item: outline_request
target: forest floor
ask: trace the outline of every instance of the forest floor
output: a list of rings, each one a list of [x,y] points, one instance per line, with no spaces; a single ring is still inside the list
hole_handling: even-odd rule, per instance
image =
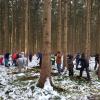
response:
[[[78,76],[79,75],[79,71],[74,69],[74,77],[68,77],[68,72],[66,71],[64,72],[60,75],[57,74],[57,71],[55,67],[52,71],[52,76],[53,84],[58,88],[54,88],[50,85],[48,80],[47,80],[43,89],[36,87],[36,85],[39,79],[40,73],[39,74],[40,69],[36,67],[28,67],[27,70],[22,69],[22,73],[18,73],[17,70],[17,68],[12,66],[13,67],[7,68],[3,66],[0,66],[0,100],[100,100],[100,80],[98,80],[97,76],[94,70],[91,69],[90,73],[91,77],[91,81],[87,81],[85,77],[86,77],[86,73],[84,71],[83,75],[84,77],[80,79]]]

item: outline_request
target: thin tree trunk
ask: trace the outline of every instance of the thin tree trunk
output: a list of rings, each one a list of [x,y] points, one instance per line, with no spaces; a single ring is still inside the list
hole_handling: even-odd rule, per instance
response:
[[[13,51],[13,46],[14,48],[13,43],[13,39],[14,35],[13,37],[14,33],[14,6],[13,8],[14,4],[13,6],[13,0],[11,2],[12,6],[12,10],[11,14],[12,18],[12,25],[11,38],[11,54]]]
[[[9,36],[8,23],[8,0],[3,1],[5,2],[5,11],[4,24],[4,36],[5,34],[4,39],[5,37],[4,42],[5,40],[4,46],[6,47],[4,47],[6,52],[10,51],[9,50]]]
[[[97,23],[98,27],[98,34],[99,40],[98,47],[99,51],[98,49],[99,53],[99,62],[98,75],[99,80],[100,78],[100,4],[99,2],[98,9],[98,16],[97,16],[98,18],[97,22],[98,21]]]
[[[86,31],[87,29],[86,34],[86,51],[85,51],[88,58],[90,55],[90,41],[91,27],[91,0],[86,0],[87,8],[87,24],[86,28],[87,26]]]
[[[65,0],[64,5],[64,51],[63,49],[64,53],[64,66],[62,67],[66,67],[67,65],[66,56],[67,58],[67,33],[68,35],[67,30],[68,30],[67,21],[67,1],[69,0]]]
[[[22,4],[22,16],[21,29],[21,51],[24,51],[25,45],[25,24],[24,26],[25,22],[25,16],[24,18],[25,14],[25,1],[23,4],[23,0],[21,0]]]
[[[62,30],[61,21],[61,0],[58,0],[58,28],[57,41],[57,50],[60,51],[61,51],[61,34]]]
[[[11,13],[12,17],[12,26],[11,39],[11,50],[12,48],[11,52],[14,52],[16,49],[16,36],[17,24],[16,26],[17,19],[17,15],[16,17],[17,14],[16,13],[17,9],[15,5],[16,5],[17,5],[17,1],[14,3],[16,4],[14,4],[13,0],[12,1],[12,15]]]
[[[25,11],[25,54],[29,53],[28,52],[28,1],[30,0],[25,0],[25,8],[26,6]]]
[[[0,2],[0,49],[2,52],[2,2]],[[1,55],[1,51],[0,53]]]

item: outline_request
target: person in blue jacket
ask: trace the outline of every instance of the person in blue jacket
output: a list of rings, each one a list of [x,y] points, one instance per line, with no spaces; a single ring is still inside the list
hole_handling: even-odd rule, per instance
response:
[[[9,67],[8,61],[9,63],[9,57],[10,53],[8,51],[7,54],[6,52],[4,56],[5,62],[5,67]]]

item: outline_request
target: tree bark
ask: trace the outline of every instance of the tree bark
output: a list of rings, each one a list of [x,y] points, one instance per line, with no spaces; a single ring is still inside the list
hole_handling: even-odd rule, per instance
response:
[[[42,88],[44,87],[44,84],[47,78],[50,78],[51,73],[50,60],[51,46],[51,0],[44,0],[44,17],[43,21],[44,19],[43,30],[43,54],[42,65],[40,73],[40,78],[38,84],[39,87]]]
[[[88,58],[90,55],[90,41],[91,27],[91,0],[86,0],[87,8],[87,19],[86,32],[86,51],[85,51]]]
[[[65,68],[67,65],[67,59],[66,61],[67,57],[67,33],[68,35],[67,30],[68,30],[67,21],[67,4],[68,0],[65,0],[64,5],[64,51],[63,49],[64,53],[64,63],[63,67]]]
[[[28,52],[28,1],[30,0],[25,0],[25,8],[26,6],[25,11],[25,54],[29,53]]]
[[[61,52],[61,34],[62,30],[61,19],[61,0],[58,0],[58,28],[57,41],[57,50]]]
[[[8,12],[8,0],[3,1],[5,2],[5,10],[4,23],[4,42],[5,40],[4,44],[5,48],[4,46],[5,49],[4,49],[7,53],[9,50],[9,36],[8,23],[8,15],[9,17]]]

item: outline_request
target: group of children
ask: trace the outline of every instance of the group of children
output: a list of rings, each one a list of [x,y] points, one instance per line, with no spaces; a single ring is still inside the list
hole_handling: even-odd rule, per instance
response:
[[[8,68],[11,66],[19,66],[17,67],[21,70],[22,67],[28,66],[28,62],[32,62],[33,55],[34,54],[30,53],[26,56],[25,56],[24,52],[15,52],[11,54],[7,52],[8,53],[3,54],[5,55],[0,55],[0,65],[3,65]],[[37,60],[39,60],[39,65],[41,68],[42,60],[42,53],[39,52],[35,55],[37,56]]]
[[[73,61],[76,60],[76,70],[79,70],[80,72],[79,76],[82,77],[83,71],[86,71],[87,75],[87,79],[90,80],[89,67],[89,59],[87,59],[84,53],[81,54],[77,53],[77,54],[74,58],[73,55],[69,54],[67,55],[66,59],[67,65],[66,67],[69,72],[69,76],[73,76],[74,75],[74,71],[73,70],[74,66]],[[33,56],[31,52],[28,56],[28,59],[27,59],[24,55],[24,52],[18,53],[14,52],[16,53],[14,53],[11,55],[12,61],[12,65],[15,66],[19,66],[19,70],[21,70],[21,67],[27,66],[28,61],[29,59],[30,63],[32,60],[32,56]],[[61,52],[58,52],[54,55],[55,54],[51,55],[51,61],[52,65],[55,65],[55,61],[56,63],[58,72],[60,75],[62,71],[63,72],[64,69],[62,67],[61,69],[62,60],[62,56]],[[10,53],[5,53],[3,57],[2,55],[0,58],[0,65],[5,65],[5,67],[9,67],[10,66],[9,61],[10,57]],[[35,55],[37,55],[37,61],[39,58],[39,65],[41,69],[42,61],[42,54],[43,53],[39,52]],[[97,68],[97,64],[99,64],[99,54],[96,54],[95,57],[95,63],[94,70],[98,69]],[[79,69],[79,65],[81,66]]]
[[[67,56],[67,67],[66,65],[68,72],[69,70],[69,76],[73,76],[74,75],[74,71],[73,70],[74,66],[73,61],[76,60],[76,70],[79,70],[80,72],[79,77],[82,77],[83,71],[86,71],[88,81],[89,79],[90,81],[90,77],[89,70],[90,72],[89,67],[89,59],[87,59],[86,55],[84,53],[80,54],[78,53],[74,58],[73,55],[69,54]],[[56,56],[56,60],[55,58],[57,65],[58,73],[60,74],[63,70],[61,68],[61,60],[62,54],[59,52],[57,52]],[[96,54],[95,57],[95,63],[94,70],[96,70],[97,66],[98,63],[99,65],[99,54]],[[79,64],[81,66],[79,69]]]
[[[2,56],[0,58],[0,65],[3,65],[8,68],[11,66],[18,66],[19,71],[21,71],[21,68],[25,66],[27,66],[27,59],[24,55],[24,52],[18,53],[16,53],[16,52],[11,55],[11,54],[7,52],[8,53],[6,53]]]

